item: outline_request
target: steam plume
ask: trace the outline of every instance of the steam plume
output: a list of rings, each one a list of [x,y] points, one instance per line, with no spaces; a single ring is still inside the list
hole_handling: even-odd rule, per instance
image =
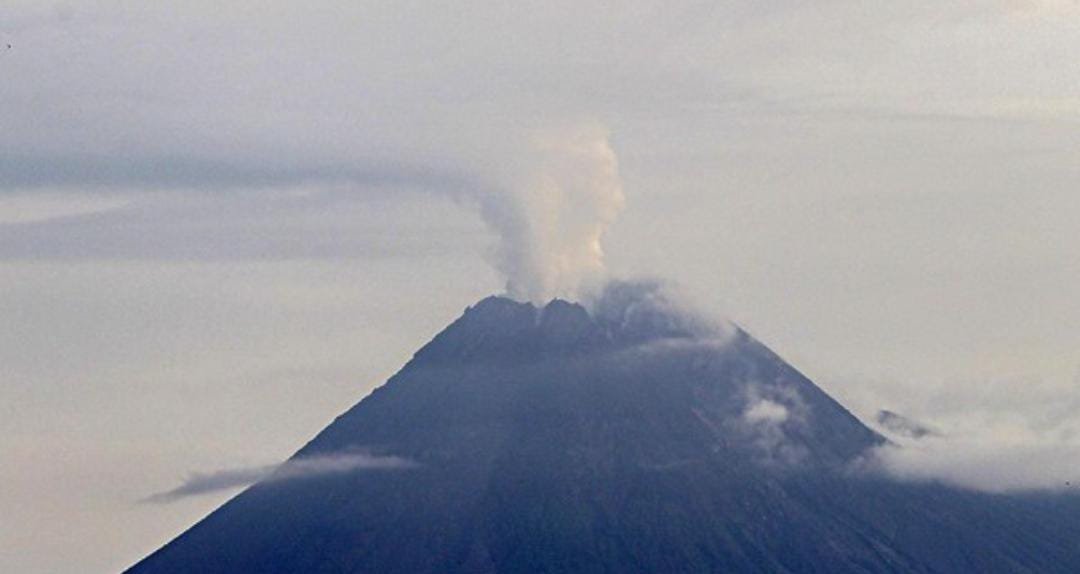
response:
[[[501,238],[495,257],[495,265],[507,278],[507,295],[515,299],[544,303],[555,297],[574,298],[582,287],[598,283],[605,275],[601,239],[623,207],[624,197],[619,175],[616,155],[610,144],[607,130],[595,124],[568,129],[548,130],[535,135],[528,143],[526,152],[532,159],[514,172],[507,193],[489,194],[482,200],[481,211],[486,222]]]

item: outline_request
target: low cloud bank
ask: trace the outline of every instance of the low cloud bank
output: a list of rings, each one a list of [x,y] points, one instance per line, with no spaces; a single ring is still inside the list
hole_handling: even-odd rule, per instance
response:
[[[1080,444],[1058,444],[1050,442],[1024,439],[1004,441],[986,437],[952,438],[934,435],[914,443],[884,445],[876,449],[870,460],[871,468],[901,480],[924,482],[938,482],[960,487],[989,492],[1056,491],[1074,491],[1080,494]]]
[[[279,465],[267,465],[224,469],[208,473],[192,473],[179,487],[147,497],[144,502],[159,503],[170,503],[186,498],[250,485],[258,482],[265,483],[298,480],[333,474],[342,474],[357,471],[391,470],[412,468],[418,465],[407,459],[395,456],[377,456],[359,453],[293,459]]]
[[[1057,376],[1037,377],[989,378],[963,385],[928,382],[915,389],[913,383],[896,382],[891,385],[875,385],[875,395],[881,401],[905,415],[876,420],[878,429],[890,439],[890,443],[877,448],[862,462],[868,470],[901,480],[935,482],[989,492],[1055,491],[1080,493],[1080,407],[1076,393],[1076,378],[1067,372]],[[915,415],[918,419],[907,419],[907,414]]]

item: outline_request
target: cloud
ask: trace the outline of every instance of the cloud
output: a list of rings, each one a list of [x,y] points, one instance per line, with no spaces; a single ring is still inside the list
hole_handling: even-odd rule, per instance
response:
[[[878,447],[863,464],[878,472],[882,472],[898,480],[922,482],[939,482],[955,486],[989,492],[1048,491],[1065,491],[1080,488],[1080,468],[1076,465],[1080,458],[1080,444],[1025,438],[1003,439],[991,436],[972,436],[957,438],[929,436],[915,442],[894,443]]]
[[[879,447],[860,463],[867,469],[902,480],[939,482],[989,492],[1001,492],[1068,489],[1080,486],[1080,419],[1075,392],[1076,378],[1063,373],[1058,377],[987,377],[962,384],[956,382],[941,386],[926,382],[920,387],[913,383],[874,384],[872,390],[879,400],[917,415],[920,422],[900,425],[890,416],[878,423],[892,441]]]
[[[179,486],[173,489],[146,497],[145,502],[160,503],[174,502],[181,499],[250,485],[266,478],[276,469],[278,465],[268,465],[263,466],[221,470],[208,473],[193,473]]]
[[[746,384],[743,391],[744,397],[744,404],[740,417],[733,422],[733,426],[749,439],[751,445],[757,452],[759,462],[769,465],[784,466],[791,466],[800,464],[809,454],[806,448],[788,434],[790,430],[805,425],[807,421],[808,408],[798,391],[787,387],[776,388],[752,381]]]
[[[342,208],[396,195],[397,203],[453,201],[476,210],[498,240],[490,261],[505,277],[507,294],[516,299],[544,303],[557,296],[575,299],[583,286],[600,283],[605,275],[601,240],[624,204],[615,153],[609,142],[607,130],[595,123],[532,131],[498,153],[500,167],[471,175],[457,170],[389,161],[368,166],[242,163],[153,157],[0,158],[0,189],[18,189],[21,201],[6,218],[21,223],[36,223],[25,214],[29,190],[59,190],[62,197],[93,197],[103,195],[85,190],[107,190],[113,196],[123,196],[120,209],[105,213],[71,210],[76,217],[47,218],[36,225],[3,226],[5,206],[0,202],[0,238],[7,236],[0,258],[81,257],[195,259],[290,257],[299,249],[303,255],[318,257],[383,250],[390,253],[426,234],[382,233],[368,236],[366,244],[353,245],[347,240],[361,231],[369,218],[361,213],[351,225],[357,230],[314,249],[286,235],[295,221],[308,213],[318,213],[325,226],[350,224],[340,221]],[[398,230],[421,219],[418,209],[399,219]]]
[[[401,160],[357,161],[348,164],[293,158],[265,158],[238,156],[223,158],[163,155],[20,154],[16,152],[0,156],[0,191],[40,189],[75,188],[94,190],[217,190],[283,188],[308,183],[318,183],[330,186],[346,184],[359,188],[385,186],[410,187],[424,189],[456,189],[470,185],[463,174],[433,166],[409,164]]]
[[[750,405],[742,415],[744,420],[751,424],[764,424],[770,426],[775,426],[783,423],[788,420],[789,414],[788,409],[783,405],[779,403],[765,399],[762,399]]]
[[[95,195],[66,192],[39,193],[17,192],[0,193],[0,227],[11,224],[22,224],[60,219],[66,219],[83,215],[107,212],[121,209],[130,205],[130,198],[100,194]]]
[[[327,184],[258,190],[235,190],[224,193],[201,193],[165,192],[154,194],[121,191],[108,194],[82,194],[74,192],[0,194],[0,260],[169,261],[269,261],[294,259],[327,260],[413,258],[436,254],[442,256],[476,256],[490,240],[482,224],[448,197],[411,193],[399,198],[386,197],[381,190],[363,194],[347,186],[332,186]]]
[[[398,5],[385,11],[365,9],[335,8],[335,18],[323,18],[318,10],[261,11],[255,20],[247,10],[192,6],[160,9],[78,8],[61,15],[29,5],[16,7],[10,28],[23,49],[4,66],[10,81],[0,85],[0,120],[9,132],[0,141],[0,193],[52,190],[89,194],[126,192],[142,196],[128,213],[5,229],[6,258],[76,257],[85,258],[216,258],[213,246],[233,256],[261,258],[297,243],[262,234],[254,247],[237,249],[225,230],[246,227],[258,208],[221,218],[197,204],[216,201],[227,206],[240,192],[270,194],[295,188],[348,190],[354,196],[400,198],[413,193],[434,194],[475,208],[499,240],[490,260],[504,276],[509,296],[542,303],[556,296],[574,297],[581,285],[604,276],[601,239],[623,206],[622,188],[608,130],[588,105],[572,104],[522,106],[531,90],[472,76],[471,69],[503,69],[505,53],[473,37],[448,37],[446,23],[463,19],[466,12],[482,18],[517,20],[517,12],[465,5],[431,20],[434,9]],[[176,206],[188,201],[197,209],[179,209],[181,217],[195,219],[191,229],[173,226]],[[516,63],[493,77],[531,78],[536,70],[519,69]],[[454,60],[444,41],[468,53],[469,65]],[[271,227],[306,215],[281,209]],[[431,29],[401,43],[403,22],[406,28]],[[529,64],[562,71],[565,67],[532,57]],[[30,121],[20,110],[29,108],[48,122]],[[123,67],[109,64],[116,53],[129,55]],[[238,24],[227,37],[218,36],[226,21]],[[379,22],[389,13],[411,15],[401,20]],[[485,97],[460,97],[461,90]],[[176,192],[198,197],[177,200]],[[505,37],[507,50],[519,44]],[[193,251],[190,244],[211,244]],[[297,17],[309,26],[295,27]],[[155,209],[164,200],[170,209]]]
[[[1006,28],[1031,41],[1052,42],[1055,23],[1042,21],[1021,25],[1001,16],[1010,12],[992,4],[924,3],[850,17],[848,2],[815,11],[789,3],[763,7],[642,2],[616,15],[602,5],[559,1],[507,7],[487,2],[466,2],[452,8],[379,1],[300,9],[283,3],[266,10],[244,2],[224,7],[201,1],[174,6],[91,5],[56,9],[31,2],[16,3],[2,27],[19,49],[4,57],[1,87],[0,191],[71,188],[86,192],[192,190],[210,194],[238,190],[349,186],[357,193],[395,197],[419,189],[474,204],[500,240],[490,259],[505,277],[508,295],[541,303],[555,296],[574,297],[605,275],[602,240],[622,208],[623,186],[610,133],[652,133],[661,117],[679,142],[706,142],[702,118],[730,112],[743,116],[880,108],[908,110],[939,95],[932,111],[961,107],[974,82],[951,82],[972,70],[968,62],[994,44],[977,40]],[[80,253],[81,257],[123,257],[123,244],[142,244],[140,256],[172,256],[198,233],[153,238],[152,223],[118,240],[109,226],[77,228],[73,244],[111,243],[121,247]],[[1015,73],[994,75],[1016,90],[982,90],[980,98],[994,104],[1001,93],[1038,104],[1060,95],[1060,87],[1029,76],[1029,67],[1007,50],[999,54]],[[930,35],[927,17],[974,27],[963,50],[926,49],[917,41],[958,43],[957,35]],[[32,246],[12,258],[49,256],[32,228],[29,239],[9,238],[4,244]],[[909,67],[934,70],[932,88],[912,84]],[[917,39],[896,46],[897,54],[881,52],[879,39],[884,35]],[[1063,4],[1038,2],[1028,11],[1061,15]],[[207,220],[204,227],[244,226],[244,213],[229,221]],[[241,252],[259,257],[283,247],[272,243]],[[196,256],[214,258],[209,247]],[[461,33],[477,27],[491,33]]]
[[[324,455],[293,459],[279,465],[270,465],[225,469],[208,473],[194,473],[176,488],[149,496],[144,502],[159,503],[170,503],[186,498],[250,485],[256,483],[273,483],[298,480],[334,474],[342,474],[359,471],[390,470],[414,468],[416,463],[397,456],[376,456],[358,453],[352,454]]]
[[[710,315],[681,291],[672,282],[648,278],[632,279],[612,279],[605,281],[601,287],[585,293],[583,299],[586,306],[595,318],[623,336],[633,338],[637,336],[655,339],[659,335],[667,339],[690,339],[726,343],[737,331],[736,326],[727,319]]]
[[[876,414],[875,421],[886,433],[898,436],[917,440],[930,436],[940,436],[940,433],[928,426],[888,410],[881,410]]]

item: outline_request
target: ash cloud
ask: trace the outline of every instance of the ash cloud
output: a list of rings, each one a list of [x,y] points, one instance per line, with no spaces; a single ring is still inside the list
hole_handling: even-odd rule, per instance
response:
[[[278,465],[266,465],[225,469],[207,473],[193,473],[179,487],[147,497],[143,502],[156,503],[169,503],[190,497],[246,486],[257,483],[272,483],[299,480],[334,474],[342,474],[359,471],[393,470],[413,468],[417,464],[405,458],[394,456],[377,456],[359,453],[308,457],[290,460]]]

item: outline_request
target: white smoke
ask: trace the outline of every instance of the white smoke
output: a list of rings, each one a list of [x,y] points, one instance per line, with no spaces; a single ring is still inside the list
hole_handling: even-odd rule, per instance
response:
[[[507,295],[515,299],[544,303],[556,297],[575,298],[584,287],[599,284],[605,273],[602,237],[623,208],[624,199],[616,155],[610,144],[608,130],[596,124],[560,129],[548,129],[534,134],[523,153],[531,156],[514,169],[507,188],[481,197],[481,212],[486,222],[500,237],[494,264],[505,275]]]

